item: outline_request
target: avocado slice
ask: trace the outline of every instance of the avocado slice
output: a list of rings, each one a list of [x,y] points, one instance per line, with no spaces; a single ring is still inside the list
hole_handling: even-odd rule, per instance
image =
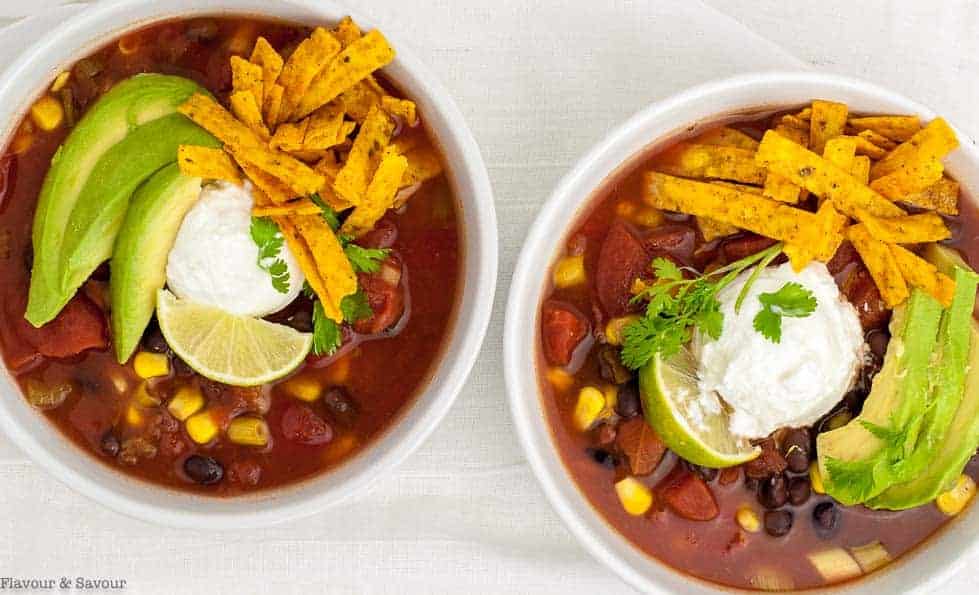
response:
[[[942,246],[934,245],[927,249],[925,256],[943,272],[955,276],[956,290],[952,305],[942,321],[941,363],[934,369],[936,398],[933,409],[929,412],[921,438],[910,460],[918,472],[908,481],[891,487],[868,503],[871,507],[901,510],[928,503],[955,481],[979,446],[979,341],[979,325],[973,317],[979,278],[955,252]]]
[[[103,155],[92,171],[79,196],[67,224],[62,251],[63,280],[62,291],[70,296],[78,289],[99,265],[113,255],[113,247],[132,195],[136,189],[161,168],[176,161],[178,147],[183,144],[219,147],[220,142],[181,113],[173,113],[139,126]]]
[[[197,83],[181,77],[153,74],[140,74],[119,83],[91,107],[55,154],[43,185],[34,219],[33,234],[34,259],[26,318],[33,326],[41,326],[54,318],[72,296],[62,288],[62,246],[67,223],[85,184],[96,165],[108,150],[122,140],[137,126],[175,112],[178,106],[194,93],[203,90]]]
[[[182,175],[177,164],[171,164],[158,171],[135,193],[119,232],[111,265],[110,291],[112,307],[111,327],[117,360],[124,364],[135,350],[155,309],[157,291],[165,286],[167,259],[185,215],[197,201],[201,191],[201,179]]]
[[[843,427],[819,435],[817,439],[818,461],[828,495],[847,505],[862,503],[879,494],[896,482],[906,480],[899,476],[894,464],[908,456],[907,445],[909,431],[927,411],[931,389],[928,372],[935,349],[942,310],[940,303],[925,292],[915,289],[906,304],[895,309],[890,326],[892,336],[881,371],[875,377],[871,391],[860,415]]]

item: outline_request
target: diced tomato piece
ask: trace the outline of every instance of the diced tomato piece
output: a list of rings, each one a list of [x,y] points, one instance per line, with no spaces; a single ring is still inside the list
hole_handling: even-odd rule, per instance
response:
[[[742,235],[724,240],[721,248],[722,254],[726,263],[734,262],[767,249],[777,242],[773,239],[746,232]]]
[[[719,509],[712,491],[702,479],[685,468],[682,462],[679,462],[670,475],[665,478],[659,489],[661,498],[674,512],[685,519],[697,521],[710,521],[719,515]]]
[[[289,440],[308,445],[321,445],[330,442],[333,437],[333,431],[330,425],[321,417],[304,404],[294,403],[289,405],[282,417],[281,426],[283,435]]]
[[[567,365],[571,360],[575,350],[587,335],[589,331],[589,324],[585,317],[578,313],[572,306],[554,301],[550,301],[544,305],[542,312],[542,335],[545,354],[548,360],[554,365]]]
[[[851,272],[844,283],[842,291],[848,300],[857,311],[863,330],[882,328],[889,322],[891,312],[886,306],[876,285],[866,267],[862,263]]]
[[[758,443],[762,453],[754,459],[744,464],[745,473],[747,477],[760,480],[765,479],[781,473],[787,468],[787,463],[785,459],[778,449],[774,440],[770,438],[768,438]]]
[[[842,272],[849,266],[854,264],[862,263],[858,253],[850,241],[844,241],[840,246],[834,256],[826,265],[828,270],[832,275],[836,275]]]
[[[642,240],[624,222],[618,221],[612,224],[600,250],[595,273],[595,288],[597,296],[608,317],[620,316],[638,308],[629,303],[632,296],[631,291],[634,281],[650,268],[651,258]]]
[[[378,248],[387,249],[392,247],[396,242],[398,235],[398,230],[395,224],[386,218],[379,221],[374,228],[366,233],[357,240],[357,244],[366,248]]]
[[[102,311],[84,294],[79,293],[71,299],[55,319],[40,328],[36,328],[21,317],[18,323],[20,327],[18,332],[26,342],[34,346],[38,353],[46,357],[59,358],[72,357],[90,349],[105,350],[108,346],[108,337],[106,320]]]
[[[379,272],[368,274],[362,273],[358,276],[361,289],[365,292],[369,304],[373,312],[371,317],[357,321],[353,325],[355,331],[361,334],[368,335],[378,334],[397,324],[402,318],[406,310],[405,286],[402,279],[403,271],[401,262],[396,255],[392,255],[381,266]]]

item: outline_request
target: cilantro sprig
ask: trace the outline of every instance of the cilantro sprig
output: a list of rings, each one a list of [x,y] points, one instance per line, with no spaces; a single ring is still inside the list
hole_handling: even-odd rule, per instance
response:
[[[778,291],[759,294],[758,298],[762,305],[762,309],[757,313],[753,321],[753,328],[773,343],[780,343],[782,330],[782,317],[804,318],[812,314],[817,306],[817,301],[812,291],[795,282],[787,282]]]
[[[702,275],[691,269],[682,269],[666,258],[656,258],[651,265],[657,280],[632,298],[632,303],[647,302],[644,315],[623,330],[622,362],[628,368],[639,369],[659,353],[663,358],[675,355],[692,338],[694,330],[699,328],[705,335],[716,340],[722,332],[724,320],[717,294],[747,268],[763,262],[769,263],[782,251],[782,244],[778,243],[765,250],[734,262],[726,266]],[[692,271],[696,276],[690,280],[685,277],[684,270]]]
[[[259,249],[257,260],[257,266],[269,273],[273,288],[280,293],[288,293],[290,276],[287,264],[280,256],[284,243],[284,239],[278,227],[269,217],[251,217],[250,236]]]

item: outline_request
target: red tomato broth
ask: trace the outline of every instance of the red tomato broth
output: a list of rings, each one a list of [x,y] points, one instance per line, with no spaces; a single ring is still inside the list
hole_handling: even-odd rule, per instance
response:
[[[631,516],[622,506],[613,484],[631,474],[626,463],[610,468],[596,461],[588,449],[599,448],[599,426],[583,433],[574,426],[573,415],[580,388],[610,384],[600,373],[598,353],[600,341],[584,340],[565,369],[574,379],[569,387],[556,388],[544,374],[555,365],[546,358],[539,319],[536,358],[543,408],[562,462],[588,501],[609,525],[646,554],[691,577],[736,588],[755,589],[765,586],[757,582],[760,574],[775,573],[798,589],[824,587],[827,583],[805,556],[809,553],[836,547],[853,548],[879,540],[895,560],[925,541],[951,520],[932,503],[903,511],[874,511],[861,506],[836,506],[840,513],[837,533],[828,538],[819,537],[811,520],[814,507],[833,498],[813,492],[803,505],[782,507],[795,515],[790,533],[779,538],[767,535],[763,525],[756,534],[742,530],[734,515],[745,504],[762,520],[765,511],[753,489],[746,488],[744,472],[739,469],[737,481],[722,486],[716,477],[707,482],[721,513],[711,521],[688,521],[666,507],[657,486],[676,465],[686,465],[670,452],[651,475],[637,478],[654,491],[653,507],[643,516]],[[548,273],[539,317],[550,302],[566,304],[587,316],[594,333],[603,331],[608,320],[594,286],[598,255],[611,225],[622,218],[616,211],[619,201],[631,201],[641,206],[642,174],[653,166],[659,153],[694,134],[690,128],[684,134],[648,147],[610,176],[579,211],[558,257],[584,253],[587,283],[558,289]],[[979,266],[979,208],[964,191],[960,201],[960,215],[949,220],[953,230],[960,229],[950,244],[957,248],[974,268]],[[771,116],[748,115],[732,123],[729,117],[724,122],[759,139]],[[695,229],[695,223],[688,216],[667,214],[660,227],[680,224]],[[705,243],[697,233],[697,248],[710,255],[718,251],[719,241]],[[972,458],[965,472],[979,479],[979,457]],[[806,474],[787,474],[798,478]]]
[[[445,175],[423,184],[403,207],[385,216],[398,232],[391,251],[403,261],[405,301],[410,305],[398,324],[376,336],[354,336],[354,345],[342,354],[349,366],[345,382],[332,381],[339,363],[306,363],[291,376],[310,376],[324,381],[324,386],[343,385],[357,413],[344,423],[335,419],[322,400],[306,404],[332,427],[334,438],[326,444],[311,446],[292,441],[283,436],[281,420],[286,408],[299,401],[280,390],[281,382],[262,390],[271,391],[271,405],[265,416],[272,436],[268,445],[261,448],[237,445],[222,437],[207,446],[196,445],[163,407],[159,413],[164,436],[182,444],[176,453],[160,444],[157,455],[130,466],[102,453],[99,445],[107,429],[125,427],[121,420],[138,380],[131,367],[119,365],[110,351],[88,351],[66,360],[40,358],[15,377],[23,389],[32,380],[48,386],[68,382],[75,388],[61,407],[43,412],[60,431],[99,460],[130,475],[155,483],[210,495],[228,496],[295,483],[331,469],[355,457],[394,424],[433,377],[455,318],[462,271],[460,206]],[[123,45],[133,53],[124,54],[117,39],[85,59],[103,66],[90,83],[72,75],[69,83],[79,104],[88,105],[118,81],[140,72],[175,74],[193,79],[222,99],[231,88],[230,47],[240,46],[238,53],[248,53],[259,34],[281,52],[287,53],[312,30],[307,27],[248,18],[221,18],[167,21],[127,35]],[[28,115],[19,130],[32,135],[33,145],[19,155],[10,148],[0,162],[0,239],[8,233],[9,255],[0,249],[0,349],[9,367],[31,349],[18,334],[28,287],[33,213],[49,162],[68,132],[65,125],[52,132],[35,131]],[[210,455],[224,465],[225,480],[206,487],[190,481],[181,466],[190,454]],[[153,382],[164,398],[181,382],[198,382],[196,373],[177,381],[173,370],[169,378]],[[256,482],[240,481],[236,467],[260,468]],[[129,378],[129,390],[121,394],[113,389],[112,376]],[[194,40],[194,28],[204,28],[209,40]],[[403,96],[389,80],[379,80],[394,95]],[[428,135],[422,126],[405,132]]]

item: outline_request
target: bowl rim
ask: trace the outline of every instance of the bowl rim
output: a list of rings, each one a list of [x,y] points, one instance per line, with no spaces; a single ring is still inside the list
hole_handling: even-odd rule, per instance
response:
[[[450,165],[450,182],[460,206],[463,261],[452,324],[434,369],[396,421],[354,458],[333,469],[287,485],[233,497],[204,496],[144,481],[107,466],[66,438],[46,419],[39,420],[60,438],[52,445],[16,422],[15,416],[26,408],[39,418],[44,417],[27,404],[5,365],[0,365],[0,429],[31,459],[71,489],[126,516],[169,527],[224,530],[265,527],[310,515],[336,505],[362,492],[385,473],[389,473],[423,444],[444,418],[468,380],[488,330],[496,289],[498,261],[498,229],[491,183],[480,149],[457,104],[435,74],[419,60],[398,34],[385,29],[385,35],[399,54],[388,68],[402,74],[391,78],[400,85],[407,78],[422,94],[429,121],[443,133],[436,136]],[[9,99],[10,107],[1,108],[0,137],[5,144],[30,104],[55,75],[57,69],[41,74],[33,63],[39,59],[58,60],[58,67],[70,64],[91,50],[131,30],[172,19],[209,15],[252,16],[260,18],[333,22],[348,14],[367,30],[379,27],[377,20],[330,0],[181,0],[116,0],[85,7],[26,48],[0,75],[0,99]],[[122,22],[132,12],[143,16]],[[68,44],[61,39],[86,40]]]
[[[641,551],[613,528],[581,492],[557,449],[552,429],[543,408],[536,356],[527,357],[529,336],[532,352],[536,350],[538,312],[547,282],[542,271],[548,271],[572,225],[578,222],[594,199],[595,192],[633,163],[633,159],[645,150],[699,123],[720,121],[731,112],[719,112],[707,118],[673,122],[673,130],[651,136],[636,150],[636,137],[651,127],[663,128],[662,120],[675,110],[727,94],[789,86],[842,89],[903,107],[927,120],[937,117],[931,109],[898,93],[855,77],[804,70],[766,70],[735,75],[698,84],[645,106],[616,127],[575,162],[543,204],[526,237],[511,279],[504,328],[504,371],[510,412],[524,453],[552,508],[588,553],[630,585],[644,592],[664,594],[694,589],[698,592],[750,592],[696,577]],[[868,592],[898,568],[906,568],[943,537],[950,522],[883,569],[849,582],[816,589],[833,593]],[[979,535],[975,535],[968,544],[934,570],[916,574],[903,592],[926,593],[943,584],[963,566],[968,558],[979,553]],[[960,148],[973,163],[979,163],[979,153],[970,137],[955,129],[962,142]],[[637,565],[644,563],[655,578],[644,576]],[[587,181],[602,173],[599,184]],[[763,98],[754,107],[767,107]],[[965,523],[966,519],[955,519],[956,526]]]

